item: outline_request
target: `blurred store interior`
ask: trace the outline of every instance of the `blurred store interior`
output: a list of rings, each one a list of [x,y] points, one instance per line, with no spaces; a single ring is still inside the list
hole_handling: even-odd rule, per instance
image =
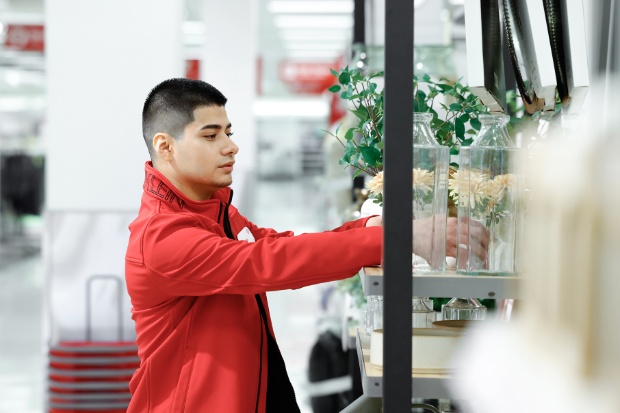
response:
[[[228,111],[240,150],[234,176],[235,204],[256,225],[299,233],[324,231],[359,216],[364,178],[338,162],[344,153],[339,142],[328,133],[347,120],[347,107],[337,94],[327,91],[336,81],[330,70],[366,65],[373,70],[382,70],[385,0],[165,0],[156,2],[113,0],[0,0],[0,413],[44,413],[50,408],[47,370],[50,345],[62,340],[84,340],[87,333],[94,341],[131,340],[135,337],[128,295],[103,279],[87,282],[91,276],[112,274],[122,281],[128,225],[136,214],[142,189],[143,163],[149,158],[141,136],[140,116],[144,97],[152,87],[166,78],[186,76],[211,82],[229,98]],[[343,343],[356,311],[355,299],[334,282],[296,290],[269,293],[270,308],[276,334],[303,413],[321,412],[312,408],[312,398],[329,395],[310,380],[311,353],[321,334],[329,332]],[[415,71],[468,83],[465,8],[469,0],[415,0]],[[615,1],[582,0],[591,84],[605,80],[605,75],[617,70],[619,34],[615,33],[619,6]],[[359,386],[348,373],[333,393],[341,409],[353,401]],[[350,373],[350,349],[345,342],[337,355]],[[365,9],[364,24],[355,29],[355,10]],[[583,103],[581,114],[598,113],[600,107]],[[460,391],[480,396],[476,386],[464,385]],[[468,375],[468,380],[493,379],[481,373]],[[612,22],[599,26],[605,16],[611,16]],[[530,388],[533,402],[540,395]],[[503,380],[505,386],[515,385],[515,381]],[[510,346],[505,337],[498,345]],[[600,387],[601,400],[608,396]],[[616,301],[611,292],[607,302]]]

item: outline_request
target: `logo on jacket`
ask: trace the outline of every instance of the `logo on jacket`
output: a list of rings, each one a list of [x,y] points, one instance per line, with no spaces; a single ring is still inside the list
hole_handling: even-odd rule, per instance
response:
[[[172,204],[176,200],[177,205],[182,209],[184,208],[184,200],[182,199],[171,189],[163,182],[157,178],[154,174],[146,173],[144,188],[144,190],[153,194]]]

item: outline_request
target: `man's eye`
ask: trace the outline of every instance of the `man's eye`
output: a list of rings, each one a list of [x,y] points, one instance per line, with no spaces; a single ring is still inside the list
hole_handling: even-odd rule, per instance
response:
[[[213,135],[209,135],[203,136],[206,138],[210,139],[214,139],[216,136],[214,133]]]
[[[235,134],[232,132],[229,133],[227,133],[227,136],[230,138]]]

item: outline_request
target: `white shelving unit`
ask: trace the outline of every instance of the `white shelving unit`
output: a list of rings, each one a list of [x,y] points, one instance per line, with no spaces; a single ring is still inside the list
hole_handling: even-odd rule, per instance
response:
[[[419,296],[432,297],[492,298],[497,299],[520,298],[519,284],[523,278],[519,276],[486,276],[464,275],[451,271],[439,274],[412,274],[415,294]],[[383,397],[383,371],[370,364],[370,336],[364,331],[358,329],[356,336],[356,344],[363,391],[367,397]],[[450,374],[412,374],[412,397],[419,398],[430,398],[447,399],[451,398],[448,388],[451,378]],[[379,267],[363,267],[359,274],[365,295],[383,295],[383,269]]]
[[[360,368],[362,386],[364,393],[367,397],[382,397],[383,393],[383,371],[370,364],[370,337],[363,330],[358,330],[356,340],[357,351]],[[444,374],[412,374],[412,396],[416,398],[450,398],[447,386],[451,376]]]
[[[477,276],[457,274],[454,270],[439,274],[413,274],[413,287],[416,295],[426,297],[490,298],[494,299],[519,298],[519,288],[520,276]],[[383,295],[383,271],[381,267],[363,267],[360,273],[363,288],[366,295]]]

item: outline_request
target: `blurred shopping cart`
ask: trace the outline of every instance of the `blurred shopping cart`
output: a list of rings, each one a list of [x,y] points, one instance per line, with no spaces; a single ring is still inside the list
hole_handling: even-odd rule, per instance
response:
[[[135,341],[123,341],[122,326],[122,278],[114,275],[93,275],[86,281],[86,341],[63,341],[50,345],[48,361],[48,383],[47,390],[48,413],[125,413],[130,402],[129,382],[133,374],[140,364]],[[118,297],[118,341],[93,341],[92,308],[92,285],[95,280],[113,283]]]

